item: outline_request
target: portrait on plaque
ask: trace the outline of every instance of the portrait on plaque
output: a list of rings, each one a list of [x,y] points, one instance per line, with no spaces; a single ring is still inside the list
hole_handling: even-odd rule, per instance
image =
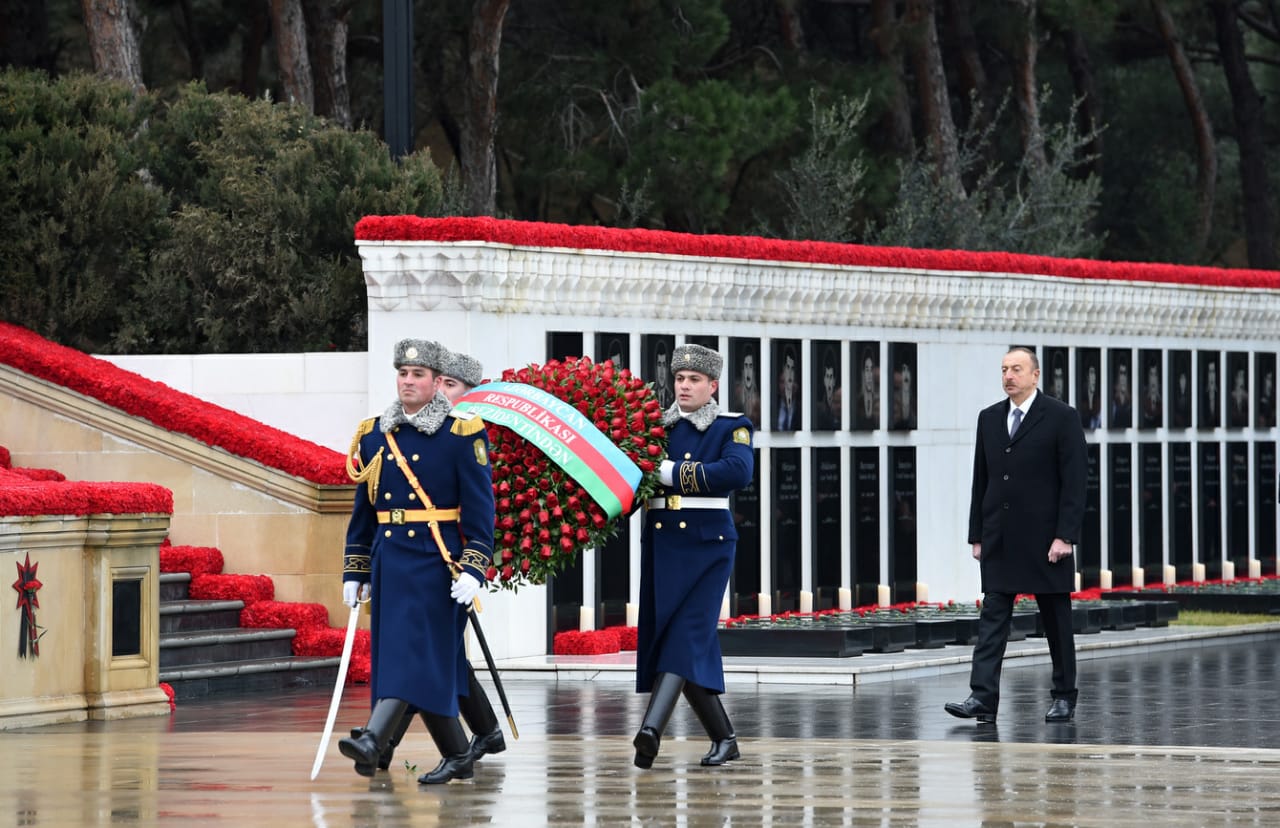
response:
[[[852,351],[853,359],[851,387],[856,389],[852,422],[853,430],[874,430],[881,427],[880,378],[880,346],[878,342],[864,342],[855,343]]]
[[[729,363],[732,370],[732,391],[729,404],[730,410],[742,413],[751,421],[755,429],[761,429],[760,387],[759,382],[759,339],[731,338],[729,346]]]
[[[1251,412],[1248,370],[1248,354],[1241,352],[1228,352],[1226,359],[1226,376],[1229,388],[1226,399],[1228,427],[1237,428],[1249,427],[1251,420]]]
[[[670,355],[675,346],[675,338],[671,335],[644,334],[641,339],[642,345],[642,377],[653,385],[655,395],[664,412],[675,400],[672,374],[670,368]]]
[[[1256,406],[1255,427],[1262,429],[1270,428],[1276,425],[1276,355],[1272,353],[1257,353],[1255,357],[1255,375],[1258,379],[1258,390],[1256,396]]]
[[[801,428],[801,410],[802,388],[801,384],[802,368],[800,353],[800,344],[798,340],[772,340],[772,361],[776,379],[773,401],[771,425],[774,431],[795,431]]]
[[[1109,429],[1122,429],[1131,427],[1133,423],[1132,373],[1131,369],[1132,353],[1130,349],[1108,349],[1109,373],[1111,381],[1107,424]]]
[[[889,352],[892,374],[892,390],[890,430],[911,430],[917,428],[918,379],[916,375],[916,343],[890,343]]]
[[[611,361],[616,369],[629,368],[629,335],[622,333],[597,333],[595,339],[595,349],[596,357],[595,362],[600,363]]]
[[[1096,348],[1078,348],[1076,354],[1076,367],[1077,381],[1076,404],[1084,430],[1092,430],[1101,427],[1101,383],[1100,350]]]
[[[1069,404],[1068,396],[1070,387],[1068,362],[1069,350],[1064,347],[1045,347],[1043,351],[1042,390],[1049,396]]]
[[[1187,428],[1191,427],[1192,405],[1191,368],[1191,352],[1184,350],[1169,351],[1169,386],[1167,396],[1168,419],[1170,428]]]
[[[841,427],[842,403],[840,343],[835,341],[818,340],[811,343],[811,370],[812,408],[811,431],[834,431]]]
[[[1198,356],[1199,403],[1198,426],[1204,430],[1222,426],[1222,388],[1219,368],[1221,356],[1219,352],[1207,351],[1199,351]]]
[[[1162,382],[1162,355],[1160,350],[1143,349],[1139,353],[1139,364],[1142,381],[1139,390],[1139,427],[1145,429],[1158,428],[1163,425],[1164,409]]]

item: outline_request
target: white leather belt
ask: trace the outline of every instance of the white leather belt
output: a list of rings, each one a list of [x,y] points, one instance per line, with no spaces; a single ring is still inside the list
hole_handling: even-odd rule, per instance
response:
[[[673,496],[652,498],[646,502],[646,508],[650,510],[717,509],[729,509],[729,497],[693,497],[674,495]]]

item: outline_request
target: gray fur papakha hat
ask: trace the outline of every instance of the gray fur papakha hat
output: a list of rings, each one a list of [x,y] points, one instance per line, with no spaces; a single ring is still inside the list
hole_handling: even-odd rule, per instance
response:
[[[479,385],[482,379],[482,365],[478,360],[469,355],[441,348],[443,353],[440,363],[440,373],[459,380],[472,387]]]
[[[432,341],[413,339],[403,339],[396,344],[393,365],[397,369],[403,366],[409,365],[425,367],[438,372],[441,366],[443,350],[439,344]]]
[[[673,374],[682,370],[692,370],[703,374],[712,380],[719,380],[723,364],[723,358],[718,352],[697,344],[685,344],[673,349],[671,360],[671,370]]]

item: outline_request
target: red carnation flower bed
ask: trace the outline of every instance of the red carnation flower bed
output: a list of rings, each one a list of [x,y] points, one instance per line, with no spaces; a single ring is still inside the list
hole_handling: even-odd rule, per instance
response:
[[[46,470],[0,468],[0,515],[9,516],[116,514],[173,514],[173,492],[162,486],[146,483],[124,483],[65,481],[60,474]]]
[[[274,599],[274,584],[269,576],[261,575],[219,574],[205,574],[192,578],[189,588],[190,598],[197,600],[242,600],[248,606],[260,601],[268,601]]]
[[[160,571],[164,573],[189,572],[193,579],[201,575],[221,573],[224,566],[224,560],[220,550],[213,547],[185,546],[172,546],[166,537],[160,548]]]
[[[633,651],[637,650],[637,646],[638,628],[631,626],[611,626],[604,628],[603,632],[611,632],[618,636],[620,650],[625,651]]]
[[[557,633],[553,639],[553,655],[600,655],[620,652],[620,643],[618,634],[611,629],[590,631],[565,631]]]
[[[293,653],[297,656],[336,656],[341,654],[345,636],[345,629],[313,627],[299,630],[293,641]],[[371,667],[370,649],[371,645],[370,631],[357,628],[354,640],[350,663],[348,668],[347,683],[368,683],[370,679]]]
[[[532,443],[504,426],[488,424],[496,508],[494,558],[488,573],[490,582],[511,590],[525,584],[540,584],[572,562],[583,548],[599,548],[617,532],[617,522],[611,520],[585,489],[576,483]],[[662,411],[652,388],[626,369],[615,369],[611,361],[596,363],[586,356],[504,371],[502,381],[532,385],[574,406],[635,463],[643,475],[636,494],[636,504],[651,496],[658,484],[656,469],[666,454],[666,431],[661,425]]]
[[[315,628],[329,629],[328,610],[320,603],[283,602],[268,600],[261,600],[246,606],[242,611],[240,617],[240,626],[247,628],[293,629],[297,631]]]

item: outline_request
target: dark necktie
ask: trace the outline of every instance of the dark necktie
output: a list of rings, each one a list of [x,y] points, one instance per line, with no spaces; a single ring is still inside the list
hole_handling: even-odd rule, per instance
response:
[[[1019,408],[1015,408],[1012,414],[1012,422],[1009,431],[1009,437],[1012,439],[1019,428],[1023,417],[1023,411]]]

